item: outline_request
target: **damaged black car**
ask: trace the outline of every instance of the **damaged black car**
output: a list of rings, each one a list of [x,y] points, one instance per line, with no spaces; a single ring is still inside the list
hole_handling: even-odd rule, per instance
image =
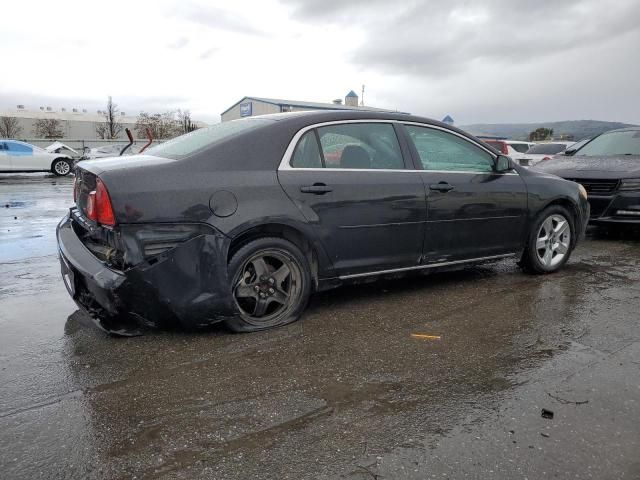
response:
[[[524,169],[479,140],[458,129],[433,120],[400,114],[353,111],[324,111],[270,115],[227,122],[196,131],[151,148],[143,155],[98,160],[78,165],[74,189],[75,205],[57,227],[62,276],[72,298],[103,328],[116,334],[147,326],[201,327],[223,320],[233,331],[252,331],[291,323],[301,316],[312,293],[351,282],[514,257],[527,272],[554,273],[566,263],[590,216],[586,192],[580,185],[554,176]]]

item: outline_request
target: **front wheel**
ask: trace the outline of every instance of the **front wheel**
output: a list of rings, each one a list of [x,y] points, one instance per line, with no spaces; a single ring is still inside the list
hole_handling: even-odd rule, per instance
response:
[[[228,265],[229,276],[232,280],[231,291],[238,316],[224,321],[228,327],[237,332],[246,332],[262,330],[291,323],[300,317],[306,306],[311,292],[312,278],[308,262],[305,256],[296,245],[284,239],[275,237],[268,237],[254,240],[241,247],[232,257]]]
[[[68,175],[71,171],[71,165],[69,161],[65,159],[57,159],[53,162],[51,170],[57,176],[64,176]]]
[[[538,215],[529,234],[528,242],[520,263],[525,271],[538,274],[551,273],[558,271],[569,259],[574,245],[573,238],[575,231],[573,216],[563,206],[555,205],[547,208]]]

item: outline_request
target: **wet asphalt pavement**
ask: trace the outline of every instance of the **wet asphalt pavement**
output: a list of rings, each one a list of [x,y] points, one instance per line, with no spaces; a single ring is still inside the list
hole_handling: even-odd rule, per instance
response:
[[[519,479],[559,478],[640,479],[640,233],[591,231],[562,272],[549,276],[526,276],[510,261],[461,271],[348,287],[315,296],[300,323],[258,334],[232,334],[219,326],[199,333],[157,332],[134,338],[113,338],[89,326],[69,297],[60,278],[54,235],[55,224],[71,204],[71,180],[35,174],[19,176],[0,175],[0,475],[7,479],[65,478],[368,479],[484,478]],[[552,412],[553,418],[542,418],[542,409]],[[441,338],[412,337],[415,333]]]

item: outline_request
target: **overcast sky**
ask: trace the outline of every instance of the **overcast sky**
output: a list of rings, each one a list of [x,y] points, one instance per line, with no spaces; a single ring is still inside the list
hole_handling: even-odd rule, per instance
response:
[[[449,113],[458,124],[593,119],[640,123],[640,0],[562,0],[383,0],[137,1],[18,1],[3,2],[0,36],[0,107],[14,107],[18,102],[36,110],[39,106],[101,108],[110,94],[126,114],[137,114],[141,109],[154,112],[177,108],[190,109],[195,119],[218,122],[220,113],[245,95],[328,102],[366,84],[365,104],[400,110],[439,119]]]

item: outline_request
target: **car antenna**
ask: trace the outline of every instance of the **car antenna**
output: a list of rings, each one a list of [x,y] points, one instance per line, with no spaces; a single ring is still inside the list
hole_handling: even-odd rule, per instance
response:
[[[122,156],[127,149],[129,149],[134,142],[132,134],[130,129],[129,128],[125,128],[125,131],[129,139],[129,143],[121,150],[119,156]]]
[[[147,127],[146,129],[146,133],[148,140],[148,141],[138,153],[142,153],[150,146],[153,141],[153,137],[150,128]]]

